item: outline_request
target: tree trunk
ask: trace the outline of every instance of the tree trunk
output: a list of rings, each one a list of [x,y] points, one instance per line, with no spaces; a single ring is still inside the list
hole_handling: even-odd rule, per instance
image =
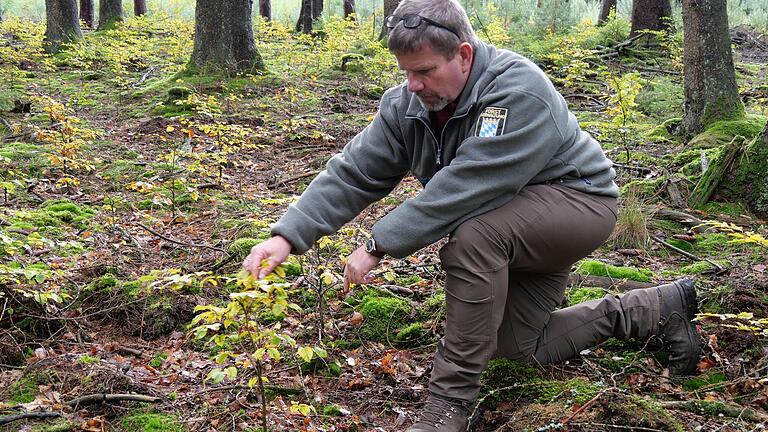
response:
[[[691,136],[699,133],[714,121],[739,119],[744,116],[744,106],[739,97],[731,49],[726,8],[726,0],[683,0],[684,49],[683,57],[684,65],[684,91],[685,95],[684,122],[686,133]]]
[[[269,0],[259,0],[259,8],[260,14],[265,20],[270,21],[272,18],[271,1]]]
[[[147,13],[147,9],[146,0],[134,0],[134,15],[137,16],[141,16],[146,14]]]
[[[309,34],[312,32],[313,22],[312,14],[314,9],[314,0],[302,0],[300,14],[296,26],[295,31],[304,33]]]
[[[93,28],[95,17],[94,0],[80,0],[80,12],[79,16],[80,20],[84,21],[88,28]]]
[[[82,37],[78,16],[78,8],[76,0],[45,0],[46,12],[46,22],[45,45],[46,51],[50,53],[56,53],[60,48],[61,44],[75,40]]]
[[[193,52],[190,61],[190,69],[215,70],[224,70],[230,72],[248,72],[264,68],[262,59],[256,47],[253,34],[251,18],[251,0],[197,0],[195,14],[195,32]]]
[[[324,8],[324,1],[322,0],[312,0],[312,20],[314,21],[318,19],[319,19],[323,12]]]
[[[633,4],[630,37],[632,37],[642,30],[652,30],[656,31],[669,29],[671,24],[671,7],[670,0],[633,0]]]
[[[355,0],[344,0],[343,2],[344,14],[344,18],[346,19],[350,18],[350,15],[355,14]]]
[[[122,0],[100,0],[99,5],[100,5],[99,12],[99,23],[98,27],[100,30],[108,28],[115,23],[123,20]]]
[[[606,23],[612,10],[615,12],[617,4],[617,0],[601,0],[600,5],[600,10],[598,18],[598,25],[602,25]]]
[[[399,0],[384,0],[384,14],[383,18],[393,14],[399,4]],[[381,31],[379,35],[380,40],[386,38],[387,34],[386,22],[383,21]]]

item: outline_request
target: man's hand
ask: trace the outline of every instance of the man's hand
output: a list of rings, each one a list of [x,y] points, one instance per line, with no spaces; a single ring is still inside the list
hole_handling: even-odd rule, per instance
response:
[[[348,290],[351,283],[357,284],[368,283],[374,278],[368,273],[377,266],[381,259],[370,254],[366,251],[365,246],[361,246],[354,251],[348,258],[344,271],[344,289]]]
[[[257,279],[263,278],[270,274],[274,269],[278,265],[285,261],[292,248],[291,244],[282,236],[277,235],[264,242],[254,246],[249,255],[244,261],[242,265],[246,269]],[[262,268],[261,264],[264,259],[268,259],[268,265]]]

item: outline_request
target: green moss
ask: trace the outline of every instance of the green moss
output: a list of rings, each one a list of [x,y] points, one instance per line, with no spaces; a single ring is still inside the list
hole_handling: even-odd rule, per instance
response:
[[[639,269],[631,267],[618,267],[606,264],[600,261],[588,260],[581,260],[577,266],[576,271],[578,273],[587,275],[604,276],[619,279],[627,279],[642,282],[650,282],[654,274],[649,269]]]
[[[713,265],[706,261],[699,261],[689,265],[684,266],[679,269],[679,273],[689,275],[701,274],[710,271],[714,269]]]
[[[372,295],[367,295],[362,300],[358,308],[359,312],[363,315],[364,319],[361,328],[361,334],[369,340],[384,341],[395,339],[391,334],[397,329],[403,327],[406,323],[411,311],[411,306],[409,302],[403,299],[395,297],[383,297]]]
[[[417,318],[421,321],[442,322],[445,318],[446,311],[445,310],[445,291],[441,288],[435,291],[430,297],[426,299],[422,305],[417,311]]]
[[[31,175],[39,174],[50,164],[48,159],[44,156],[49,152],[45,148],[39,145],[19,142],[12,142],[10,143],[4,143],[0,148],[0,160],[5,159],[10,160],[12,165],[17,169]]]
[[[668,119],[645,133],[645,138],[647,141],[668,143],[674,143],[679,141],[681,137],[682,127],[682,119],[678,117]]]
[[[666,240],[669,244],[687,252],[693,252],[694,248],[693,244],[689,242],[688,241],[671,238]]]
[[[124,294],[130,298],[134,298],[138,297],[141,293],[142,289],[144,285],[141,280],[132,280],[134,281],[129,281],[122,283],[121,290]]]
[[[588,301],[602,298],[606,295],[606,291],[602,288],[592,287],[579,287],[575,288],[567,289],[566,295],[569,305],[573,305]]]
[[[549,380],[542,378],[536,368],[529,364],[501,358],[491,360],[481,375],[481,397],[485,398],[486,403],[494,404],[523,397],[541,403],[548,403],[557,398],[562,398],[573,403],[583,403],[593,398],[600,389],[600,385],[582,379],[560,380]]]
[[[709,148],[718,147],[727,144],[736,136],[742,136],[748,139],[752,139],[760,133],[766,122],[766,116],[750,115],[743,119],[739,120],[719,121],[714,123],[703,132],[696,136],[689,142],[688,147],[693,149],[700,148]]]
[[[722,214],[737,217],[750,213],[741,203],[725,202],[716,202],[710,201],[700,208],[701,210],[709,214],[722,215]]]
[[[262,242],[263,240],[251,238],[239,238],[233,242],[227,247],[227,251],[230,256],[232,256],[235,261],[240,261],[247,257],[250,252],[252,247]]]
[[[324,405],[321,411],[323,415],[328,416],[339,416],[343,415],[342,410],[336,405],[334,404]]]
[[[722,373],[716,372],[710,372],[702,376],[697,377],[690,379],[683,384],[683,388],[689,391],[694,391],[706,386],[720,383],[726,381],[726,377]]]
[[[138,432],[183,432],[187,430],[183,422],[179,421],[175,416],[168,414],[140,412],[126,415],[120,420],[120,424],[123,429],[127,431]]]
[[[433,341],[424,327],[422,323],[415,323],[409,324],[399,330],[394,339],[398,346],[406,347],[421,346]]]
[[[79,228],[85,228],[93,217],[94,211],[85,206],[78,205],[66,199],[54,200],[44,202],[38,209],[26,211],[20,211],[15,214],[16,218],[20,220],[25,221],[36,227],[45,228],[53,226],[55,227],[67,224],[75,226]]]
[[[302,373],[306,375],[313,374],[319,374],[326,377],[337,377],[341,375],[342,371],[340,364],[336,361],[327,361],[326,359],[315,357],[309,362],[300,361],[300,366]]]
[[[21,378],[10,386],[9,391],[10,401],[19,404],[34,402],[35,396],[38,392],[38,384],[41,378],[36,374],[26,374]]]
[[[411,276],[400,277],[396,278],[395,281],[398,285],[404,286],[408,286],[419,282],[423,279],[418,275],[409,275]]]
[[[694,244],[696,251],[712,255],[722,252],[733,246],[729,243],[730,239],[725,233],[705,233],[697,236],[697,240]]]
[[[78,363],[85,364],[91,364],[100,362],[100,358],[88,355],[82,355],[77,359]]]
[[[645,85],[636,98],[638,109],[651,118],[658,120],[668,118],[672,116],[680,115],[684,100],[684,95],[682,83],[678,80],[662,76],[660,77],[655,77]]]
[[[666,179],[664,176],[647,180],[632,180],[621,187],[621,195],[623,196],[633,194],[639,199],[649,199],[656,196]]]
[[[96,279],[91,282],[86,289],[86,291],[101,291],[109,293],[113,291],[117,287],[121,286],[119,279],[114,275],[110,273],[107,273]]]

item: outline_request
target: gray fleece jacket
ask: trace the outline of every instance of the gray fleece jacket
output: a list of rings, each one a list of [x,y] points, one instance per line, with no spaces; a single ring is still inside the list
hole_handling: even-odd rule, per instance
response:
[[[405,83],[388,90],[382,98],[379,111],[372,122],[346,145],[342,152],[330,159],[325,170],[316,177],[302,195],[272,228],[272,234],[284,236],[292,244],[294,253],[304,253],[321,237],[336,231],[371,204],[389,194],[406,174],[411,173],[425,185],[419,195],[404,202],[377,222],[371,231],[378,248],[395,257],[404,257],[446,236],[465,220],[502,206],[514,198],[521,188],[529,184],[555,182],[583,192],[617,197],[618,193],[611,162],[605,155],[598,142],[580,128],[564,99],[541,70],[529,60],[517,54],[481,43],[475,48],[472,72],[458,102],[457,109],[438,137],[431,131],[429,115]]]

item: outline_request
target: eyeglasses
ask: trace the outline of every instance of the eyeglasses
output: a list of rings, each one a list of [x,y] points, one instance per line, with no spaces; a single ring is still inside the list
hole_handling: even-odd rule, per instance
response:
[[[460,41],[461,39],[458,33],[454,30],[435,21],[419,15],[417,14],[407,14],[403,16],[391,15],[386,17],[385,22],[386,27],[390,29],[395,28],[400,21],[402,21],[405,28],[413,29],[419,27],[424,21],[428,24],[452,32]]]

